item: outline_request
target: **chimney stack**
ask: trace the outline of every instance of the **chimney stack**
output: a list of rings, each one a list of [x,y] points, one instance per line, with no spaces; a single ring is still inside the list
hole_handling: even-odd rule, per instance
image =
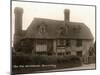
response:
[[[22,19],[23,13],[23,9],[19,7],[16,7],[14,11],[15,15],[15,35],[21,35],[22,31]]]
[[[64,12],[64,19],[65,23],[70,21],[70,10],[69,9],[65,9]]]

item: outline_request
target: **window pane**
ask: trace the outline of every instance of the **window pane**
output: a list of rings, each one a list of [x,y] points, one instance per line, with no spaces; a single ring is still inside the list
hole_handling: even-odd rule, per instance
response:
[[[82,56],[82,51],[77,51],[77,56],[83,57]]]
[[[71,55],[71,52],[69,50],[67,53],[66,51],[66,55]]]
[[[76,46],[78,47],[82,46],[82,40],[77,40],[76,44],[77,42]]]
[[[65,46],[65,40],[57,40],[57,46]]]
[[[70,47],[71,43],[70,44],[70,40],[66,40],[66,46],[69,47]]]

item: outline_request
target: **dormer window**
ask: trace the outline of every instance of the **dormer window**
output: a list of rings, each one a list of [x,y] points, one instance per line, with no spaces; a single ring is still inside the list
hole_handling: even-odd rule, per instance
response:
[[[45,26],[43,25],[41,26],[40,27],[40,32],[43,33],[45,32]]]
[[[73,28],[73,32],[78,33],[81,31],[81,27],[80,26],[76,26],[74,27]]]
[[[66,35],[65,34],[66,31],[64,27],[60,27],[59,30],[59,32],[60,36]]]
[[[40,26],[39,24],[39,33],[45,33],[46,31],[46,25],[45,24],[41,24]]]

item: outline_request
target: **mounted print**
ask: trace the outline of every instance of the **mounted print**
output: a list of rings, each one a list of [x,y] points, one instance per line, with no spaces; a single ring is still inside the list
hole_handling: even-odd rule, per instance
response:
[[[11,31],[11,37],[12,57],[12,74],[24,74],[48,72],[66,71],[81,70],[95,70],[96,68],[96,45],[95,26],[96,28],[95,17],[96,7],[92,5],[78,5],[74,4],[54,3],[38,2],[32,1],[34,2],[22,1],[12,1],[11,20],[12,20]]]

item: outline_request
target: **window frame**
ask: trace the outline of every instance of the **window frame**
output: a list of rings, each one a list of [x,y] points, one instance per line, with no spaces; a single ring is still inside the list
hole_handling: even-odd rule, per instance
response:
[[[61,40],[57,40],[57,46],[60,47],[65,47],[66,43],[67,42],[63,39],[59,39]]]
[[[82,40],[80,39],[78,40],[76,40],[76,45],[77,47],[81,47],[82,45]]]
[[[71,40],[66,40],[66,47],[70,47],[71,45]]]
[[[82,57],[82,52],[83,51],[77,51],[76,54],[77,56]],[[80,52],[81,54],[81,55],[79,54]]]

